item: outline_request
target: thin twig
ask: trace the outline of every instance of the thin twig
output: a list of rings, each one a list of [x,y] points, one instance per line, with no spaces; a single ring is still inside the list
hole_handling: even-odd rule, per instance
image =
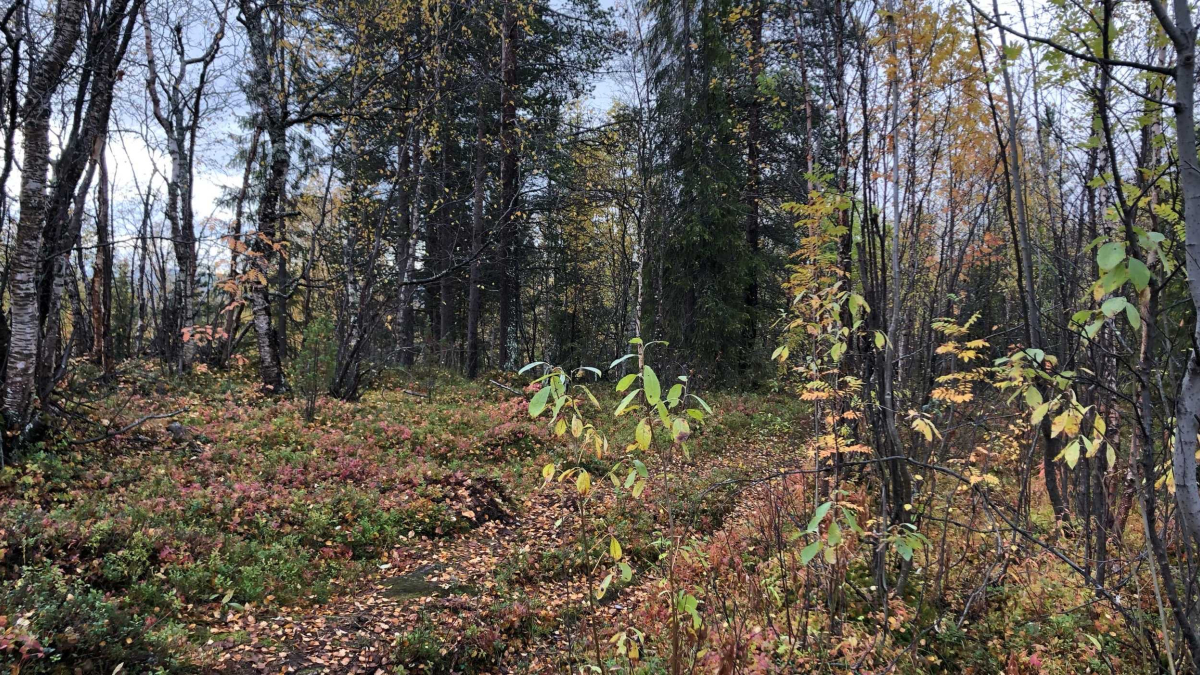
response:
[[[187,411],[187,407],[169,413],[146,415],[119,429],[115,430],[111,430],[106,433],[99,436],[81,440],[71,440],[70,445],[80,445],[93,443],[109,439],[127,432],[149,421],[174,417]]]

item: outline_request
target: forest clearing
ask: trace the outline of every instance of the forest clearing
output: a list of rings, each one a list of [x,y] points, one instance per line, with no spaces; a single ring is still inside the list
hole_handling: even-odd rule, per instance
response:
[[[11,674],[323,673],[640,675],[1200,673],[1200,153],[1197,146],[1195,4],[1185,0],[310,0],[6,0],[0,8],[0,665]]]

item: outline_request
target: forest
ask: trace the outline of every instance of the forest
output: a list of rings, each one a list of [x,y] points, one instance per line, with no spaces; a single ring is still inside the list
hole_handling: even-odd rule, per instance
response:
[[[14,675],[104,673],[570,673],[603,675],[1200,673],[1200,153],[1197,146],[1197,7],[1188,0],[95,0],[2,0],[0,29],[0,666]]]

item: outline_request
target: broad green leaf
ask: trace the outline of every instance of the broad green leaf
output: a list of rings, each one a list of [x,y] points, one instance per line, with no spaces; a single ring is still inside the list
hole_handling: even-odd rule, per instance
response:
[[[629,388],[636,379],[638,374],[632,373],[623,377],[618,383],[616,389],[617,392],[622,392]]]
[[[646,480],[642,479],[635,483],[631,492],[632,495],[635,499],[640,497],[646,485]]]
[[[1092,310],[1081,310],[1072,314],[1071,322],[1075,324],[1082,325],[1086,324],[1092,317]]]
[[[544,364],[546,362],[538,361],[530,363],[523,367],[518,371],[518,374],[523,374],[529,370],[536,367]]]
[[[631,566],[628,564],[623,562],[618,565],[618,567],[621,573],[621,577],[622,581],[627,582],[632,579],[633,572]]]
[[[1105,316],[1111,317],[1124,309],[1128,303],[1124,297],[1115,296],[1108,299],[1102,304],[1101,309]]]
[[[1065,447],[1062,454],[1064,459],[1070,468],[1075,468],[1080,456],[1079,441],[1073,441]]]
[[[819,552],[822,546],[822,541],[818,539],[809,544],[802,549],[800,560],[802,565],[807,565]]]
[[[555,471],[555,467],[553,463],[549,463],[544,466],[542,470],[542,475],[545,480],[548,481],[552,479],[554,475]]]
[[[676,418],[672,425],[672,430],[674,439],[676,442],[680,442],[686,439],[690,434],[690,428],[685,418]]]
[[[908,543],[908,542],[902,539],[898,539],[895,543],[895,547],[897,551],[905,561],[912,561],[913,552],[912,548]]]
[[[835,519],[830,525],[827,532],[827,542],[829,546],[836,546],[842,541],[841,528]]]
[[[807,531],[811,532],[815,532],[818,530],[820,523],[829,511],[832,506],[832,502],[825,502],[817,507],[814,514],[807,527]]]
[[[1049,410],[1049,403],[1045,402],[1037,406],[1033,411],[1031,418],[1031,424],[1035,426],[1039,425]]]
[[[652,405],[657,404],[661,399],[661,389],[659,381],[655,373],[649,366],[645,366],[643,372],[643,385],[645,389],[646,399]]]
[[[1042,404],[1043,400],[1042,394],[1040,392],[1037,388],[1032,386],[1027,388],[1025,394],[1025,402],[1031,407],[1035,408]]]
[[[649,449],[652,438],[652,434],[649,419],[643,418],[639,423],[636,429],[635,436],[638,447],[643,450]]]
[[[614,537],[610,539],[610,554],[614,561],[620,561],[623,554],[621,545],[617,539]]]
[[[543,386],[533,397],[529,405],[529,411],[531,418],[536,418],[543,412],[546,407],[547,401],[551,391],[550,387]]]
[[[1126,303],[1125,310],[1126,317],[1129,323],[1134,330],[1140,329],[1141,319],[1137,308],[1132,304]]]
[[[1125,257],[1125,247],[1123,242],[1110,242],[1100,247],[1097,252],[1096,257],[1098,267],[1102,270],[1106,271],[1115,268]]]
[[[1151,272],[1142,261],[1135,258],[1131,258],[1128,263],[1128,272],[1136,290],[1140,292],[1146,288],[1151,278]]]

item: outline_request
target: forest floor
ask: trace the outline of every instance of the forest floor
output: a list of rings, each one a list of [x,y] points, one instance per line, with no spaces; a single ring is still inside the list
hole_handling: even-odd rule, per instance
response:
[[[575,485],[542,481],[541,466],[571,459],[544,419],[529,419],[527,398],[488,384],[467,383],[440,375],[390,381],[353,404],[320,398],[313,421],[305,422],[302,400],[263,398],[248,384],[233,384],[199,373],[182,382],[131,369],[123,374],[115,394],[82,380],[71,385],[94,422],[81,421],[76,438],[103,436],[151,415],[164,415],[101,442],[78,446],[56,439],[0,474],[0,571],[9,579],[0,596],[0,656],[25,672],[50,672],[67,665],[89,672],[213,671],[230,672],[558,672],[589,657],[593,626],[607,638],[621,626],[655,621],[657,539],[666,496],[652,478],[641,505],[604,504],[603,508],[623,510],[625,557],[637,572],[629,583],[618,579],[599,603],[587,600],[598,578],[581,558]],[[791,433],[795,405],[782,396],[713,396],[716,413],[694,437],[675,494],[704,495],[681,504],[697,539],[711,535],[752,492],[717,488],[785,466],[798,447]],[[631,442],[634,432],[607,420],[615,447]],[[606,416],[616,401],[602,396]]]
[[[521,502],[507,505],[504,514],[454,537],[416,540],[394,547],[390,560],[364,579],[349,580],[333,600],[315,607],[257,616],[231,611],[221,633],[213,632],[210,648],[218,653],[213,669],[231,672],[366,673],[391,672],[402,660],[419,670],[439,671],[481,667],[472,660],[496,659],[484,669],[511,672],[564,672],[583,647],[580,633],[596,622],[608,635],[630,609],[653,601],[660,579],[652,572],[609,594],[592,610],[587,607],[588,580],[584,574],[564,575],[550,563],[545,570],[538,561],[554,560],[575,545],[572,522],[577,517],[573,493],[554,484],[529,492]],[[737,475],[759,475],[786,462],[784,446],[758,446],[709,458],[693,477],[695,484],[708,487]],[[729,522],[752,511],[756,493],[749,490],[721,508],[730,508]],[[486,626],[496,629],[494,639],[510,641],[499,654],[467,632]],[[599,575],[593,575],[592,588],[600,582]]]
[[[654,453],[643,453],[649,477],[639,499],[627,489],[596,489],[581,520],[577,479],[543,480],[543,466],[587,468],[599,487],[613,460],[634,443],[636,420],[612,415],[619,395],[598,383],[594,422],[610,441],[611,454],[600,460],[528,413],[530,395],[514,377],[503,387],[433,373],[386,377],[355,403],[320,398],[309,421],[303,396],[263,397],[245,372],[241,379],[198,372],[182,380],[139,367],[124,369],[115,385],[99,385],[81,368],[64,390],[76,420],[68,435],[49,438],[0,471],[0,667],[19,673],[506,673],[579,672],[597,664],[596,644],[609,672],[664,674],[673,641],[665,569],[673,570],[679,616],[695,622],[680,631],[686,671],[708,673],[849,672],[1061,674],[1080,672],[1134,672],[1140,641],[1062,561],[1017,536],[998,544],[974,486],[1015,495],[1024,448],[1008,414],[946,432],[945,444],[972,450],[951,461],[969,486],[926,472],[923,534],[910,536],[908,590],[877,602],[871,483],[853,471],[826,484],[787,469],[810,464],[812,406],[794,395],[765,393],[706,395],[716,412],[692,428],[687,454],[667,473]],[[1085,541],[1059,530],[1040,496],[1030,527],[1083,560]],[[1143,621],[1155,619],[1148,578],[1135,569],[1122,584]],[[596,594],[617,561],[630,566]],[[894,544],[892,570],[903,569]]]

